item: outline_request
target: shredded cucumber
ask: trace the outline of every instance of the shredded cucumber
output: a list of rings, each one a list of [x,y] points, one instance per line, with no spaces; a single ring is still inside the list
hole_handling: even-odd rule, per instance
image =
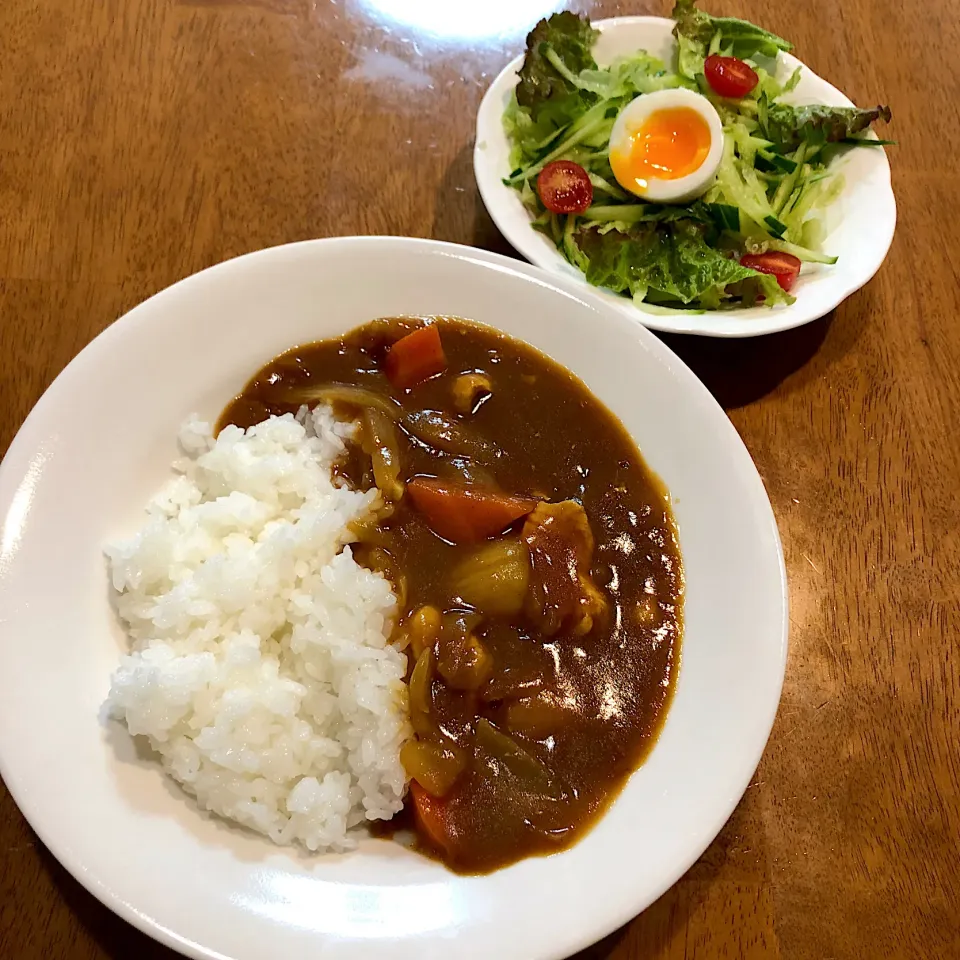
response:
[[[616,220],[621,222],[632,223],[640,222],[648,217],[651,205],[645,204],[625,204],[623,205],[594,205],[589,208],[581,215],[584,219],[594,221],[603,221]]]
[[[619,200],[626,201],[630,199],[630,195],[620,187],[610,183],[607,179],[592,171],[588,171],[588,175],[595,192],[599,191]]]
[[[742,215],[746,216],[759,227],[765,222],[766,217],[773,215],[765,190],[758,178],[754,177],[751,183],[744,182],[743,172],[748,169],[738,159],[735,152],[735,139],[731,136],[725,135],[724,149],[717,176],[717,183],[720,188],[722,202],[738,207]]]
[[[538,161],[520,169],[504,180],[505,184],[515,186],[539,173],[548,163],[561,158],[580,143],[584,143],[600,130],[607,128],[607,137],[609,137],[606,113],[609,104],[601,102],[589,110],[567,128],[567,133],[557,146]]]
[[[589,266],[589,262],[577,245],[574,240],[574,234],[576,226],[577,215],[569,215],[566,218],[562,242],[564,252],[570,262],[585,272]]]
[[[805,247],[782,240],[773,239],[767,243],[767,249],[791,254],[803,262],[833,265],[838,261],[838,257],[820,253]]]
[[[774,210],[778,214],[782,212],[796,185],[802,171],[806,149],[806,144],[801,144],[790,158],[795,165],[794,170],[785,175],[774,196],[771,204]]]

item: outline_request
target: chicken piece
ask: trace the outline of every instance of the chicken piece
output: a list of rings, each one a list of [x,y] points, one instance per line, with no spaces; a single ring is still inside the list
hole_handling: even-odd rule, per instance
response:
[[[467,415],[476,412],[480,402],[486,399],[492,392],[492,384],[490,378],[484,374],[478,373],[471,373],[458,376],[453,383],[453,393],[454,407],[460,414]]]
[[[527,606],[527,613],[547,636],[552,636],[564,627],[576,636],[584,636],[592,630],[596,620],[607,611],[607,601],[590,576],[590,568],[595,542],[584,508],[574,500],[556,503],[539,503],[525,520],[522,535],[529,548],[531,561],[530,591]]]
[[[437,644],[437,669],[448,686],[455,690],[475,692],[488,680],[493,671],[493,659],[485,644],[476,636],[475,629],[480,621],[479,616],[454,612],[445,615]]]

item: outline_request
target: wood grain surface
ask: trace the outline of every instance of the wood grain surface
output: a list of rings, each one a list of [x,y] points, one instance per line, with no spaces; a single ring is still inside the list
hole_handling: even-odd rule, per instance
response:
[[[960,661],[958,648],[960,544],[960,304],[957,263],[960,21],[955,0],[762,3],[758,0],[716,0],[711,10],[752,18],[796,41],[798,56],[860,103],[891,103],[899,146],[890,150],[901,219],[889,258],[877,278],[830,315],[800,330],[745,343],[666,338],[724,404],[759,466],[780,523],[791,585],[792,647],[779,717],[755,780],[717,840],[682,880],[634,922],[581,955],[580,960],[677,960],[694,957],[799,960],[935,960],[960,957]],[[51,380],[86,343],[133,305],[191,272],[256,248],[312,237],[371,233],[437,237],[510,252],[482,207],[470,170],[474,117],[483,91],[550,0],[56,0],[3,0],[0,17],[0,454]],[[48,854],[0,787],[0,956],[5,960],[172,960],[173,954],[127,926],[87,894]],[[584,3],[579,8],[600,15],[668,13],[669,0]]]

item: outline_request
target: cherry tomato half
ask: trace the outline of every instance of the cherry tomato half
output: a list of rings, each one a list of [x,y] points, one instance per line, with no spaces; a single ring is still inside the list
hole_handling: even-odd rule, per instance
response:
[[[745,62],[737,58],[712,55],[707,57],[704,66],[704,72],[709,85],[719,96],[734,99],[743,98],[755,88],[759,81],[757,73]]]
[[[537,191],[545,207],[552,212],[560,214],[581,213],[591,206],[593,198],[593,188],[586,170],[575,162],[563,160],[548,163],[540,173],[537,179]]]
[[[775,276],[780,286],[785,292],[789,292],[793,287],[801,270],[801,261],[793,255],[781,252],[772,251],[767,253],[743,255],[740,260],[741,265],[761,273]]]

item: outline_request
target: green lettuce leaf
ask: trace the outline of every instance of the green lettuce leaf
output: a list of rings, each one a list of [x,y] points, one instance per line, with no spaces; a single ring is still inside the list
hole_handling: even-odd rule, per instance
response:
[[[563,128],[562,124],[559,126],[548,118],[542,123],[535,122],[529,110],[519,106],[514,94],[510,100],[504,112],[502,120],[505,133],[511,145],[510,168],[518,168],[533,160],[541,152],[543,143],[549,143],[552,137],[559,134]]]
[[[881,106],[871,109],[864,109],[818,105],[791,106],[784,104],[770,104],[767,110],[764,132],[765,136],[780,146],[782,151],[789,151],[797,148],[803,143],[837,143],[866,130],[877,120],[889,122],[892,116],[889,106]]]
[[[619,58],[605,68],[586,68],[571,81],[582,90],[586,90],[605,100],[632,97],[661,90],[683,86],[695,86],[668,69],[663,62],[645,51],[639,51],[635,54]]]
[[[774,34],[746,21],[728,17],[714,17],[696,8],[697,0],[677,0],[671,17],[676,21],[674,34],[678,42],[678,70],[685,78],[694,79],[703,72],[703,64],[709,50],[720,51],[746,60],[760,55],[775,59],[780,51],[792,51],[792,44]]]
[[[549,102],[555,103],[579,98],[582,92],[567,78],[587,69],[597,69],[591,50],[599,34],[591,25],[588,18],[579,16],[569,11],[562,11],[538,22],[528,35],[526,54],[520,72],[516,94],[519,105],[530,110],[535,121],[540,109]]]
[[[698,222],[689,220],[676,220],[671,223],[643,223],[630,226],[629,231],[615,230],[602,231],[588,227],[579,228],[574,239],[587,264],[585,274],[589,283],[653,303],[693,305],[714,310],[732,299],[730,285],[738,285],[737,292],[745,304],[755,303],[760,295],[766,304],[792,303],[793,299],[780,288],[775,278],[744,267],[735,259],[708,244],[706,238],[709,228]]]
[[[802,70],[798,67],[787,80],[782,83],[760,66],[755,69],[760,79],[757,86],[749,95],[750,99],[757,100],[764,96],[769,104],[770,103],[791,92],[798,86],[802,76]]]
[[[580,82],[578,78],[598,69],[590,50],[598,34],[586,19],[569,12],[561,12],[538,22],[527,38],[527,51],[518,76],[518,84],[503,117],[504,128],[512,146],[511,165],[515,168],[527,166],[544,155],[561,140],[561,134],[588,112],[599,99],[589,84]]]

